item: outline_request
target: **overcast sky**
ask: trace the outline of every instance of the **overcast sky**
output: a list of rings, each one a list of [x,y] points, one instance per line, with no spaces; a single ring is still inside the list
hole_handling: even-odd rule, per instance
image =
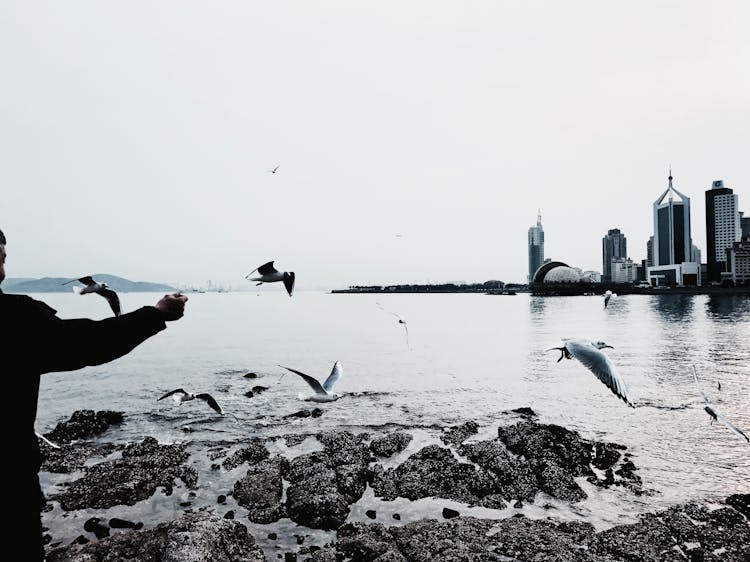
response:
[[[640,261],[653,228],[651,205],[666,187],[670,163],[676,188],[691,198],[693,242],[705,253],[704,191],[718,178],[740,195],[740,209],[750,212],[750,3],[689,1],[583,2],[436,1],[322,2],[57,1],[43,2],[5,0],[0,7],[0,224],[8,239],[8,277],[70,276],[106,272],[132,279],[179,283],[217,282],[243,286],[246,273],[272,258],[279,269],[297,272],[297,290],[339,288],[354,284],[501,280],[524,283],[527,271],[527,232],[541,208],[548,257],[585,269],[602,270],[601,238],[613,227],[627,235],[629,257]]]

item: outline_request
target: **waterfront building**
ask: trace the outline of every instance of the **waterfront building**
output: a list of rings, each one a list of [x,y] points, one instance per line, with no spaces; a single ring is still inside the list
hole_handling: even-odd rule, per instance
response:
[[[647,255],[646,262],[648,266],[650,266],[654,265],[653,256],[653,244],[654,238],[652,235],[647,242]]]
[[[602,240],[602,256],[603,262],[602,281],[607,282],[612,280],[612,273],[611,269],[613,260],[627,259],[627,243],[626,238],[618,228],[608,230],[607,235]]]
[[[707,262],[708,281],[715,282],[720,282],[722,272],[728,272],[727,251],[731,249],[733,244],[740,241],[742,236],[741,214],[738,209],[738,195],[733,193],[732,189],[724,186],[723,180],[715,180],[710,189],[705,192]]]
[[[750,238],[734,243],[727,253],[728,255],[728,271],[725,275],[732,281],[735,286],[740,285],[750,285]]]
[[[653,265],[648,268],[648,281],[653,285],[697,286],[701,284],[701,267],[694,254],[696,249],[692,242],[690,222],[690,199],[673,187],[671,169],[667,188],[653,204],[653,217],[654,231],[652,249]]]
[[[618,258],[611,261],[611,283],[628,284],[636,283],[639,279],[639,264],[628,258]]]
[[[528,231],[528,283],[533,283],[536,271],[545,263],[544,254],[544,232],[542,227],[541,216],[539,211],[536,226],[530,227]]]

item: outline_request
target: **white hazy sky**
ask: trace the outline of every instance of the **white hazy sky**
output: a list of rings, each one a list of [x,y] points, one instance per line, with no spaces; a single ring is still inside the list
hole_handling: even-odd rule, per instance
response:
[[[601,239],[611,227],[626,234],[630,258],[641,260],[652,229],[651,204],[667,186],[668,165],[672,165],[675,187],[691,198],[693,239],[705,254],[704,191],[718,178],[740,195],[740,209],[750,212],[750,4],[744,0],[716,2],[690,1],[425,1],[333,2],[49,1],[5,0],[0,6],[0,227],[8,238],[8,277],[70,276],[106,272],[137,280],[188,283],[219,282],[243,287],[248,271],[274,258],[278,268],[297,272],[297,289],[340,288],[352,284],[502,280],[524,282],[527,270],[527,232],[541,208],[548,257],[587,269],[601,270]]]

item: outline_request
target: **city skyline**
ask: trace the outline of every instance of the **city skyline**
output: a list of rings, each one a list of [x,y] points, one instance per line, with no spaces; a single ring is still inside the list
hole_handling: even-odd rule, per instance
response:
[[[499,280],[522,283],[529,273],[525,238],[537,208],[544,212],[545,254],[590,271],[601,269],[601,236],[615,226],[627,234],[631,255],[639,258],[651,233],[649,208],[671,163],[681,191],[692,196],[694,217],[704,217],[704,190],[720,178],[746,201],[749,193],[750,78],[740,71],[750,57],[745,27],[750,5],[734,0],[711,6],[697,1],[629,4],[627,8],[593,1],[523,4],[481,0],[468,6],[443,2],[380,3],[370,7],[344,2],[231,3],[210,9],[196,1],[116,4],[6,1],[0,7],[2,57],[0,68],[7,84],[0,113],[0,182],[3,186],[0,226],[8,238],[8,276],[73,278],[102,271],[130,279],[187,285],[214,282],[243,287],[247,272],[268,260],[297,273],[296,290],[342,288],[350,285]],[[693,220],[693,238],[705,249],[705,220]]]

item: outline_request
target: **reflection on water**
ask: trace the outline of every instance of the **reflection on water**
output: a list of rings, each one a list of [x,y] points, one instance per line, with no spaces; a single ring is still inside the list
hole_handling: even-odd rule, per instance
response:
[[[747,318],[750,314],[750,296],[744,295],[708,295],[705,305],[706,312],[713,320],[722,321],[732,321],[738,319]]]
[[[664,294],[666,295],[650,296],[650,303],[655,312],[665,321],[670,322],[675,322],[689,320],[693,313],[693,306],[695,295],[679,294],[674,295],[670,294]]]

